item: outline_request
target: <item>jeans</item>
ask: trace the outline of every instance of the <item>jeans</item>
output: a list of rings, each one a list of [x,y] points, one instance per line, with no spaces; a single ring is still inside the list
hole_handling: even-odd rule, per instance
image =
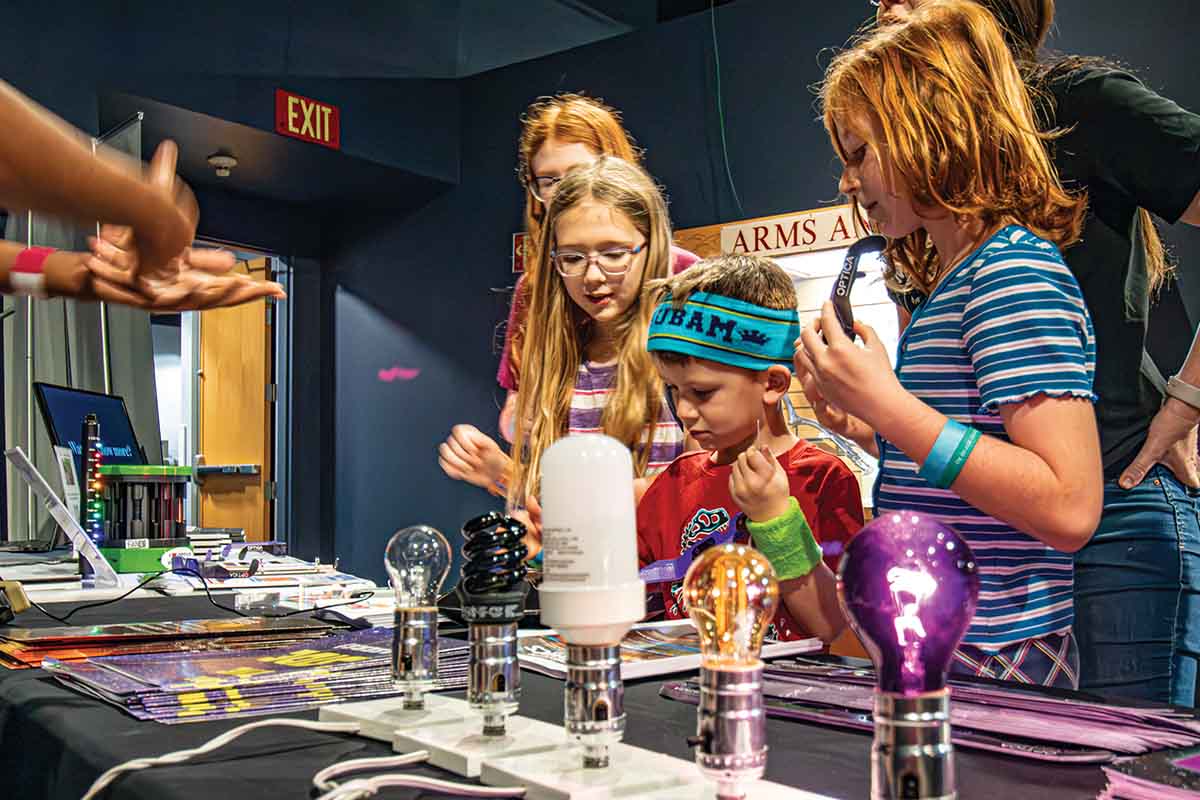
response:
[[[1111,698],[1132,698],[1190,707],[1196,706],[1197,664],[1200,657],[1200,490],[1187,488],[1166,468],[1157,464],[1138,486],[1126,492],[1114,480],[1105,484],[1103,514],[1095,535],[1075,556],[1075,632],[1080,649],[1080,689]]]

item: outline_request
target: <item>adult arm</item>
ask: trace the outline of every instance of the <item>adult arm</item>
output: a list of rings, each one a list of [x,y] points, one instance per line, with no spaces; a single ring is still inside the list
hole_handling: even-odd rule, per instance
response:
[[[0,117],[5,123],[5,134],[0,139],[0,204],[12,210],[31,209],[86,224],[98,220],[128,225],[135,229],[142,258],[142,275],[164,278],[168,263],[191,244],[198,215],[194,198],[182,180],[165,187],[143,179],[141,165],[108,149],[94,155],[89,139],[6,83],[0,82]],[[157,157],[169,161],[169,171],[173,178],[176,153],[173,143]]]

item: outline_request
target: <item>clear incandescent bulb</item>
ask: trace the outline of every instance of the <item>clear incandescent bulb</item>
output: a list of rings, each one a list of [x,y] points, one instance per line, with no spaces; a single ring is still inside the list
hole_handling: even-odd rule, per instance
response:
[[[968,545],[954,530],[929,515],[910,511],[886,512],[865,526],[850,542],[839,566],[838,595],[852,626],[874,661],[880,690],[893,694],[914,695],[943,689],[952,657],[974,614],[980,585],[975,562]]]
[[[415,525],[403,529],[395,533],[388,542],[385,552],[385,566],[388,572],[397,608],[435,608],[441,587],[448,573],[452,556],[450,547],[445,537],[434,528],[424,525]]]
[[[703,667],[711,669],[733,669],[757,666],[765,632],[776,610],[779,600],[778,584],[772,567],[766,557],[748,545],[730,543],[709,549],[693,562],[684,579],[683,594],[685,605],[699,632]]]

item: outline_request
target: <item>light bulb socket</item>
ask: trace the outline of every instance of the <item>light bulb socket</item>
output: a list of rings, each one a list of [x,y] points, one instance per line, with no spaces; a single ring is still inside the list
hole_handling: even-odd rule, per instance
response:
[[[517,622],[494,624],[472,623],[468,627],[469,659],[467,699],[471,708],[480,712],[483,717],[483,736],[503,736],[506,731],[506,717],[518,711],[520,694],[520,674],[517,645]]]
[[[583,767],[588,768],[605,768],[609,762],[609,746],[622,740],[625,726],[620,651],[619,645],[576,645],[567,643],[567,674],[564,698],[565,726],[567,734],[584,745]]]
[[[745,797],[744,785],[761,777],[766,765],[767,749],[762,687],[763,664],[759,661],[747,667],[720,669],[702,666],[700,673],[700,698],[697,713],[697,736],[692,740],[696,745],[696,763],[704,775],[717,783],[717,795],[720,799]]]
[[[949,690],[944,690],[909,696],[876,691],[874,698],[874,739],[872,749],[872,800],[953,800],[957,798],[953,747],[951,736]]]
[[[397,607],[394,616],[395,625],[392,652],[392,675],[394,684],[403,691],[405,709],[424,709],[424,693],[436,688],[438,669],[437,608],[401,608]]]

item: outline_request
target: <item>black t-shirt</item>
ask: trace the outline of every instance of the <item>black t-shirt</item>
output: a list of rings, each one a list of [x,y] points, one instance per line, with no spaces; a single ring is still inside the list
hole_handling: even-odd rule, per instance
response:
[[[1118,477],[1139,450],[1163,398],[1140,371],[1150,309],[1138,207],[1143,208],[1174,225],[1200,190],[1200,117],[1157,95],[1129,74],[1108,67],[1082,67],[1051,80],[1046,88],[1055,100],[1054,125],[1069,131],[1050,146],[1060,178],[1068,189],[1086,188],[1090,202],[1081,241],[1064,252],[1065,259],[1081,286],[1095,329],[1097,357],[1094,390],[1100,399],[1096,407],[1106,480]]]
[[[1163,398],[1140,371],[1150,309],[1139,206],[1174,225],[1200,190],[1200,117],[1157,95],[1129,74],[1111,68],[1086,66],[1056,76],[1045,87],[1054,102],[1054,127],[1070,130],[1050,145],[1060,179],[1069,190],[1087,189],[1090,202],[1081,241],[1064,251],[1065,260],[1078,281],[1091,314],[1096,338],[1097,360],[1094,387],[1105,478],[1116,479],[1137,454]],[[889,292],[897,303],[911,312],[924,298],[916,292],[899,295]]]

